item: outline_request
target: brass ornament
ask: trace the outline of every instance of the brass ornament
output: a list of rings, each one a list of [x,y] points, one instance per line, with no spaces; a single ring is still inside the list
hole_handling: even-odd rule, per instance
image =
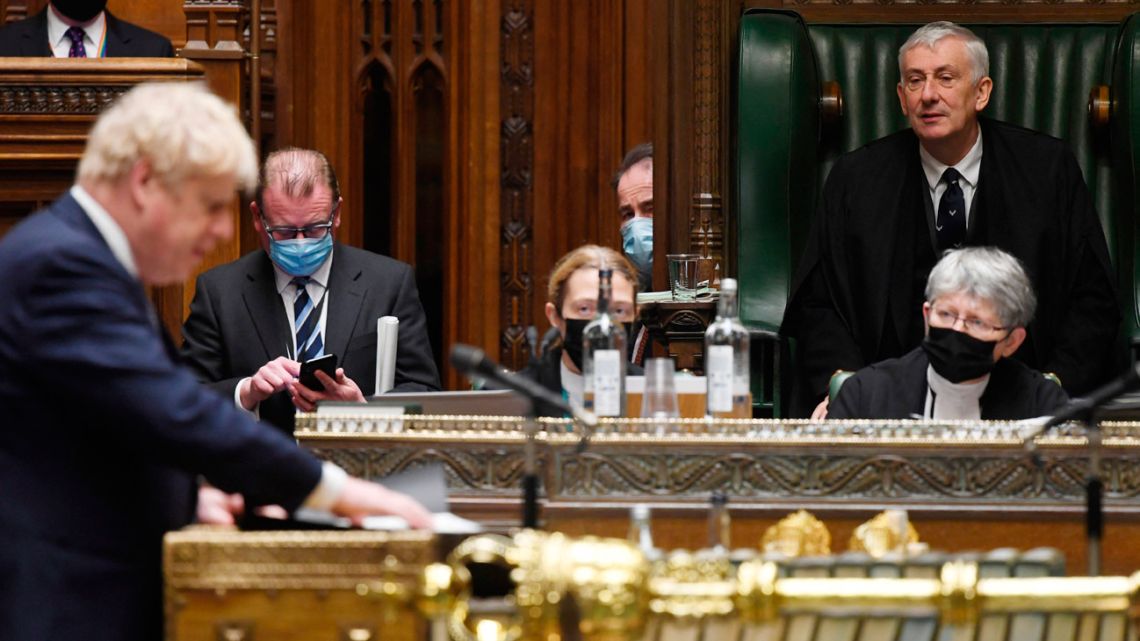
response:
[[[848,547],[849,551],[865,552],[876,559],[891,553],[899,553],[906,554],[910,545],[919,543],[918,533],[907,518],[905,511],[887,510],[857,527],[852,534]]]
[[[785,517],[766,530],[760,541],[760,549],[765,554],[778,554],[791,558],[806,556],[821,556],[830,554],[831,535],[824,523],[809,512],[802,509]]]

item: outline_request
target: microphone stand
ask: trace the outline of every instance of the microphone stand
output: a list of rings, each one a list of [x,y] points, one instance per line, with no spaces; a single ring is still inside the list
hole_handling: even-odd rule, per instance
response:
[[[537,471],[536,436],[539,428],[532,402],[531,410],[527,416],[524,426],[525,441],[524,446],[523,501],[522,527],[529,529],[538,529],[538,494],[540,482]]]

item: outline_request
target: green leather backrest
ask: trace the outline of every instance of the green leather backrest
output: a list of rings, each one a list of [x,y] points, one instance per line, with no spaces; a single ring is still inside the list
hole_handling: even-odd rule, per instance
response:
[[[757,9],[742,16],[739,60],[737,178],[738,245],[742,317],[747,325],[771,330],[780,324],[795,269],[828,171],[837,155],[907,126],[897,101],[898,48],[918,25],[814,24],[807,26],[793,12]],[[1086,106],[1091,87],[1109,82],[1112,49],[1120,24],[1081,24],[967,25],[988,43],[994,90],[985,115],[1042,131],[1066,140],[1074,151],[1094,196],[1114,260],[1121,251],[1115,236],[1113,172],[1106,136],[1095,136],[1088,122]],[[819,135],[819,83],[838,80],[843,94],[845,112],[837,130],[826,136]],[[1129,167],[1127,181],[1135,175]],[[1126,218],[1131,222],[1131,203]]]
[[[1133,81],[1140,70],[1140,16],[1134,15],[1127,19],[1120,29],[1114,51],[1111,82],[1112,87],[1113,113],[1110,128],[1111,154],[1113,169],[1117,176],[1113,195],[1120,214],[1115,236],[1115,249],[1110,239],[1110,251],[1114,249],[1118,271],[1124,321],[1124,334],[1134,346],[1140,334],[1140,311],[1136,287],[1140,280],[1140,261],[1136,261],[1138,233],[1136,227],[1140,222],[1140,217],[1135,214],[1140,206],[1136,184],[1140,128],[1140,84]]]

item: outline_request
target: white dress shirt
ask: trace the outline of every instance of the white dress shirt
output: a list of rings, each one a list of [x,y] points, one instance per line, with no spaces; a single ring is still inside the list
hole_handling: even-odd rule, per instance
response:
[[[49,6],[47,10],[48,32],[48,41],[55,57],[60,58],[68,58],[73,41],[65,34],[71,26],[63,21],[55,12],[54,8]],[[85,31],[84,44],[87,58],[95,58],[102,57],[102,50],[105,42],[107,25],[105,16],[105,12],[101,11],[96,17],[87,23],[78,25]]]
[[[990,379],[989,373],[980,381],[973,383],[953,383],[937,373],[932,366],[928,366],[927,375],[928,387],[924,414],[924,418],[939,420],[981,420],[980,407],[980,398],[984,393]]]
[[[967,227],[969,227],[972,204],[980,176],[980,166],[982,155],[982,134],[979,127],[978,139],[967,153],[954,167],[962,176],[958,183],[963,193]],[[928,183],[929,193],[937,216],[940,199],[949,186],[941,180],[943,174],[949,166],[942,163],[929,154],[920,143],[919,150],[922,166]]]

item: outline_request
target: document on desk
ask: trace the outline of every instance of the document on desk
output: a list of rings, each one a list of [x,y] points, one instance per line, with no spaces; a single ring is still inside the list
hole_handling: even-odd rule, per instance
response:
[[[395,365],[398,346],[397,342],[399,321],[397,317],[391,316],[384,316],[377,320],[376,368],[375,369],[376,375],[374,393],[377,396],[390,390],[394,385]]]

